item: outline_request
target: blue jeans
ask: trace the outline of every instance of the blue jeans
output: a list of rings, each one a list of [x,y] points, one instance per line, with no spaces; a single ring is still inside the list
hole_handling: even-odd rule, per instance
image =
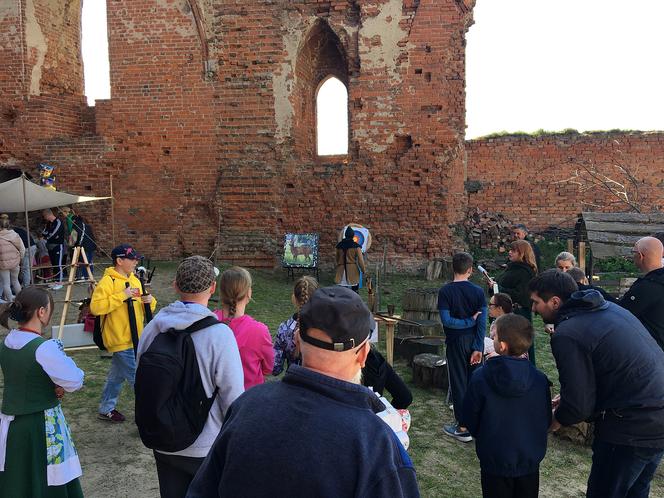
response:
[[[133,348],[114,353],[111,360],[111,366],[102,393],[99,411],[102,414],[107,414],[115,408],[123,383],[126,380],[133,389],[135,377],[136,365]]]
[[[651,480],[664,453],[664,449],[627,446],[614,444],[595,440],[592,447],[593,452],[591,472],[588,481],[587,498],[648,498]]]

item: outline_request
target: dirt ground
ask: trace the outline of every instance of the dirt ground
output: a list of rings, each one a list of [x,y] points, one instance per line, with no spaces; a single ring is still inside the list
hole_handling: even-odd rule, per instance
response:
[[[96,498],[150,498],[159,496],[156,472],[152,453],[142,445],[134,422],[133,393],[125,385],[117,407],[128,418],[124,424],[114,424],[96,419],[98,401],[109,366],[110,359],[101,358],[97,349],[69,353],[86,374],[84,386],[80,391],[65,395],[63,409],[71,428],[83,468],[82,484],[85,496]],[[460,443],[442,435],[440,426],[451,421],[452,416],[442,391],[418,388],[411,384],[414,400],[411,410],[413,421],[410,433],[411,445],[409,452],[414,461],[422,496],[428,498],[473,498],[481,495],[479,484],[479,468],[473,444]],[[583,497],[590,466],[591,449],[550,436],[547,456],[542,464],[540,494],[544,498]],[[254,299],[252,312],[274,332],[278,323],[292,312],[289,304],[291,284],[278,273],[254,271]],[[171,285],[175,267],[174,263],[160,263],[152,285],[161,306],[176,299]],[[398,309],[402,290],[408,286],[432,285],[406,276],[394,276],[392,282],[387,280],[384,288],[392,291],[385,301],[395,303]],[[557,385],[557,375],[547,342],[538,342],[538,358],[542,359],[541,367],[553,382]],[[651,496],[664,496],[664,469],[660,466],[652,487]],[[53,292],[57,304],[53,323],[58,324],[66,289]],[[411,373],[404,361],[398,361],[395,366],[404,379],[410,383]],[[87,286],[83,284],[75,287],[72,300],[79,300],[87,295]],[[75,322],[77,311],[74,306],[68,314],[68,323]],[[0,388],[3,382],[0,374]]]

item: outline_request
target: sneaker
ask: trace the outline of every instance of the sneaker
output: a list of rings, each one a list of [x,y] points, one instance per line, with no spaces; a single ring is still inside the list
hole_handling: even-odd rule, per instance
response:
[[[462,442],[469,442],[473,439],[469,432],[465,431],[460,431],[457,423],[453,425],[448,425],[443,427],[444,433],[449,436],[454,438]]]
[[[63,288],[63,285],[59,284],[54,284],[50,286],[51,291],[52,290],[55,291],[59,290]]]
[[[99,413],[98,415],[98,419],[111,422],[121,422],[125,421],[125,416],[123,415],[118,411],[114,409],[113,410],[107,413],[108,414],[103,414]]]

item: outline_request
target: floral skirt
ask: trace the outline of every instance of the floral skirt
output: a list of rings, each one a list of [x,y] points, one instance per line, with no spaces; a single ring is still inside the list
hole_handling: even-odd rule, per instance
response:
[[[59,405],[42,412],[18,416],[10,423],[7,436],[4,471],[0,472],[0,498],[30,497],[35,498],[82,498],[83,494],[78,478],[81,474],[79,461],[62,411]]]

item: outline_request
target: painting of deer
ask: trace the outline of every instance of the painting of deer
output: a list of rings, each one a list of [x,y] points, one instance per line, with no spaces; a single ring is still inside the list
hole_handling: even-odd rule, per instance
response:
[[[290,250],[294,260],[298,260],[299,256],[303,256],[305,261],[311,261],[312,248],[309,244],[295,245],[295,238],[293,237],[290,241]]]
[[[316,268],[318,261],[318,252],[319,234],[315,233],[301,233],[297,234],[291,233],[286,233],[284,240],[284,250],[282,263],[284,267]]]

